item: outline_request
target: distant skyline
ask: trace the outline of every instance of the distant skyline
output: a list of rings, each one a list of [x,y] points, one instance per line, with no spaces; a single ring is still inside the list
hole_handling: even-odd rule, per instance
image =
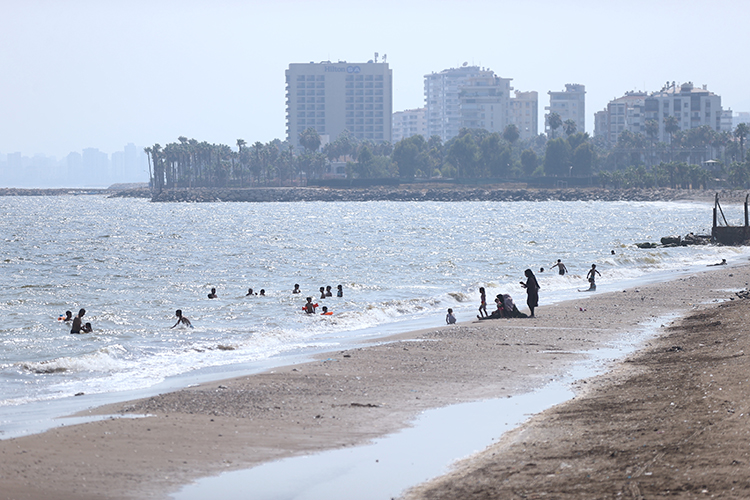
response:
[[[3,4],[3,29],[0,33],[0,63],[4,76],[0,81],[0,153],[42,154],[62,158],[70,152],[92,147],[111,154],[130,142],[143,146],[176,141],[179,135],[234,146],[237,139],[266,142],[286,138],[284,72],[290,63],[332,61],[367,62],[376,52],[385,55],[393,73],[393,111],[423,107],[424,75],[467,63],[491,69],[499,76],[512,79],[515,90],[539,92],[540,132],[549,91],[563,91],[567,82],[586,85],[586,131],[593,133],[593,114],[628,90],[657,91],[668,81],[692,82],[721,96],[724,109],[750,111],[749,71],[740,55],[745,53],[750,3],[725,0],[711,2],[635,0],[624,2],[530,0],[526,2],[470,0],[402,1],[280,0],[272,2],[228,0],[184,1],[6,0]]]

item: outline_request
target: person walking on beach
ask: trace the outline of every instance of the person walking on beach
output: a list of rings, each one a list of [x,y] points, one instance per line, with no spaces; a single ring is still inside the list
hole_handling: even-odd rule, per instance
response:
[[[538,292],[540,287],[532,270],[530,269],[525,270],[525,275],[527,279],[526,283],[521,282],[522,287],[526,288],[527,296],[527,304],[530,310],[530,317],[534,317],[534,310],[538,305]]]
[[[596,288],[595,278],[597,274],[601,276],[600,272],[596,269],[596,264],[592,264],[591,268],[588,273],[587,278],[588,282],[589,280],[590,286],[589,290],[593,291],[597,289]]]
[[[77,334],[82,333],[82,319],[86,312],[85,309],[81,308],[78,313],[78,314],[73,320],[73,321],[70,333],[73,334]]]
[[[456,317],[454,316],[452,308],[448,308],[447,311],[446,320],[446,324],[451,325],[456,323]]]
[[[556,264],[555,264],[550,268],[552,269],[556,267],[558,268],[558,271],[559,275],[563,275],[567,273],[568,271],[566,267],[561,261],[562,260],[558,259]]]
[[[181,324],[187,327],[193,328],[191,323],[190,320],[182,315],[182,312],[179,308],[176,312],[177,322],[170,328],[174,328]]]
[[[211,292],[208,294],[208,298],[210,299],[214,299],[218,298],[218,295],[216,293],[216,288],[211,288]]]
[[[486,307],[486,295],[484,286],[479,288],[480,296],[480,304],[479,309],[480,317],[484,317],[488,316],[487,310]]]

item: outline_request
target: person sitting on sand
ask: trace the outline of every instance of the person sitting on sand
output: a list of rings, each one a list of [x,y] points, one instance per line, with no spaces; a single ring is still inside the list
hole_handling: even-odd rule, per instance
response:
[[[211,292],[208,294],[208,298],[210,299],[214,299],[218,298],[218,295],[216,293],[216,288],[211,288]]]
[[[558,268],[558,271],[559,275],[563,275],[567,273],[568,271],[566,267],[561,261],[562,260],[558,259],[556,264],[552,265],[551,268],[552,269],[556,267]]]
[[[321,315],[327,315],[325,316],[332,315],[334,314],[328,310],[327,306],[323,306]]]
[[[451,325],[456,323],[456,317],[454,316],[452,308],[448,308],[447,311],[446,320],[446,324]]]
[[[303,306],[303,310],[308,314],[313,314],[315,313],[315,309],[318,305],[317,303],[313,303],[312,301],[312,297],[307,297],[307,301],[305,305]]]
[[[92,326],[90,322],[87,322],[81,329],[81,333],[90,333],[93,331]]]
[[[176,323],[170,328],[174,328],[181,324],[187,327],[192,327],[190,320],[182,315],[182,310],[178,309],[175,314],[177,318],[178,318]]]
[[[337,297],[341,298],[342,296],[343,298],[343,289],[341,284],[337,285]]]
[[[587,275],[587,278],[590,284],[590,288],[588,290],[592,291],[596,291],[596,287],[595,278],[597,274],[601,276],[600,272],[596,269],[596,265],[592,263],[592,266]]]
[[[77,316],[73,320],[71,329],[70,334],[77,334],[81,333],[82,327],[82,318],[86,312],[82,307],[79,311]]]
[[[292,292],[293,294],[297,294],[301,293],[300,286],[299,284],[295,284],[293,289]]]
[[[504,308],[504,304],[501,295],[497,295],[495,299],[496,309],[494,312],[489,315],[483,317],[478,315],[477,318],[481,320],[492,319],[497,319],[505,317]]]

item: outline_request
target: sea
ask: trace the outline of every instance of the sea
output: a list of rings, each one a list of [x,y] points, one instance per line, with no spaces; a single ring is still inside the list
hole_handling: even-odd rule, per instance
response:
[[[591,264],[598,265],[598,294],[701,270],[724,259],[731,265],[749,260],[750,247],[699,246],[641,249],[635,243],[659,241],[664,235],[711,234],[712,204],[693,202],[410,202],[152,203],[147,200],[73,195],[52,197],[0,197],[0,382],[0,439],[52,427],[52,418],[99,403],[119,401],[196,383],[256,372],[396,333],[444,325],[447,308],[452,308],[459,322],[476,318],[480,287],[486,287],[490,309],[495,294],[510,293],[521,311],[527,311],[523,289],[524,270],[533,269],[541,286],[539,316],[546,305],[581,296]],[[85,308],[84,322],[92,323],[93,333],[73,335],[61,315]],[[728,206],[724,211],[731,224],[742,224],[743,208]],[[318,314],[308,315],[302,309],[308,295],[319,305]],[[177,308],[192,322],[192,329],[175,325]],[[570,272],[563,276],[549,269],[560,258]],[[334,297],[319,298],[321,287],[332,286]],[[334,314],[319,315],[324,304]],[[293,285],[299,284],[302,294],[292,294]],[[336,286],[342,285],[343,297],[336,297]],[[219,297],[207,298],[212,287]]]

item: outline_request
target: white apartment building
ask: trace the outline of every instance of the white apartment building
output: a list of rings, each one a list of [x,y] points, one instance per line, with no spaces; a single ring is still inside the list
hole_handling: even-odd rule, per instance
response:
[[[615,144],[623,131],[627,130],[633,133],[639,133],[645,135],[645,118],[644,111],[645,101],[648,96],[647,92],[634,91],[626,92],[624,96],[610,101],[605,109],[595,115],[595,136],[605,136],[608,143]]]
[[[426,138],[437,135],[445,142],[458,135],[461,128],[484,129],[490,132],[502,133],[509,124],[515,123],[523,140],[537,135],[538,125],[538,92],[515,92],[515,97],[511,97],[511,79],[498,77],[489,69],[465,65],[460,68],[453,68],[430,74],[425,76],[425,102],[427,131]]]
[[[426,108],[419,108],[395,112],[392,114],[392,142],[395,144],[405,138],[411,137],[415,135],[422,135],[428,141],[426,118]]]
[[[470,78],[485,76],[494,76],[493,71],[487,71],[476,66],[469,66],[465,64],[460,68],[453,68],[444,70],[438,73],[433,73],[425,76],[425,102],[427,126],[427,136],[438,135],[444,142],[458,135],[461,128],[460,93],[461,89],[467,85]]]
[[[683,83],[678,87],[673,81],[671,85],[666,85],[658,92],[653,93],[645,99],[644,110],[645,120],[655,120],[659,125],[659,132],[658,141],[667,142],[669,134],[665,131],[665,119],[669,116],[675,116],[680,130],[686,130],[707,125],[717,131],[729,131],[727,122],[722,120],[723,111],[721,104],[721,97],[707,90],[705,85],[701,88],[695,88],[692,82]]]
[[[545,108],[548,112],[546,116],[553,112],[559,115],[563,123],[569,119],[575,121],[577,132],[585,132],[585,86],[580,84],[565,84],[565,91],[549,91],[550,101],[550,105]],[[549,135],[549,127],[548,120],[545,118],[545,132]]]
[[[519,131],[521,140],[528,140],[538,135],[538,95],[537,91],[523,92],[516,90],[515,97],[510,99],[510,118],[509,122],[515,124]]]
[[[287,139],[295,148],[299,146],[299,134],[308,128],[314,128],[323,139],[323,143],[334,140],[346,129],[359,140],[370,140],[377,143],[391,140],[392,90],[392,73],[387,63],[377,63],[377,59],[366,63],[356,63],[323,61],[319,63],[291,64],[286,72],[286,117]]]

